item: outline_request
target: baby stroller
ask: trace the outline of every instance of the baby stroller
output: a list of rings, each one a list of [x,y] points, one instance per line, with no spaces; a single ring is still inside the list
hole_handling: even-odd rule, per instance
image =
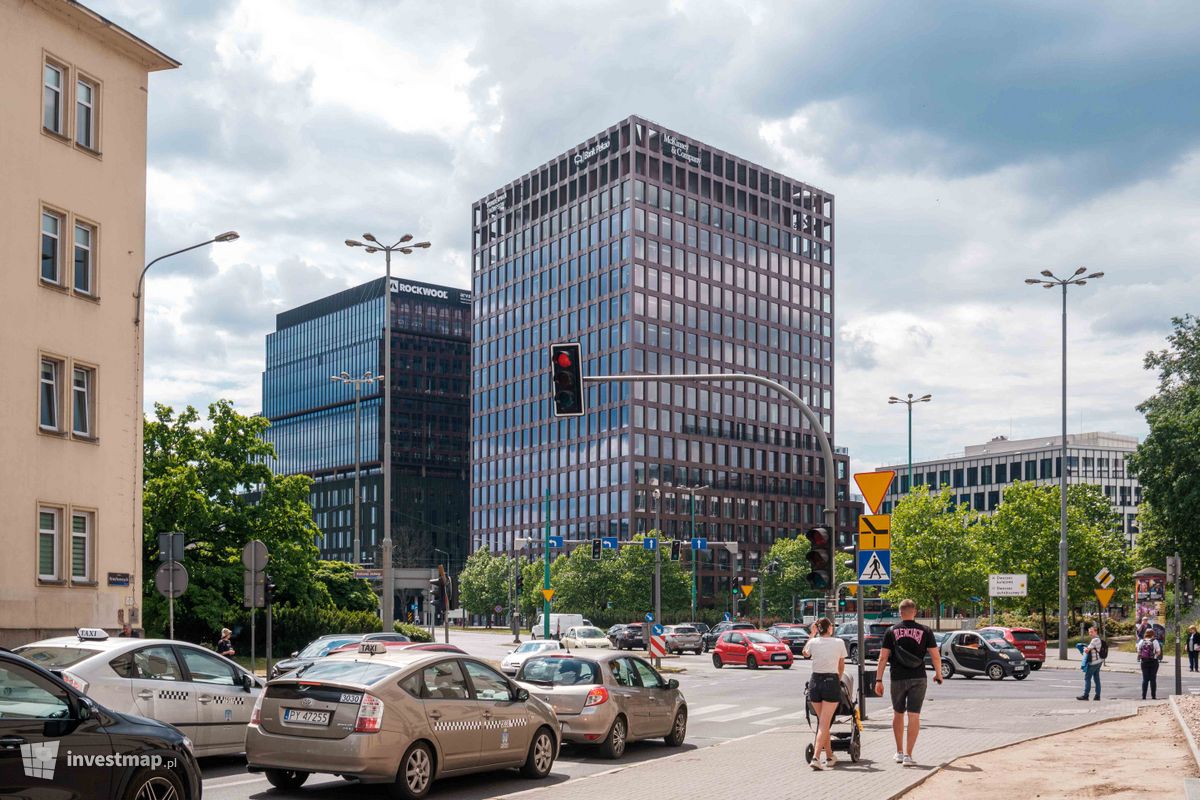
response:
[[[853,676],[848,672],[841,676],[841,698],[839,704],[831,721],[830,736],[831,745],[834,751],[847,751],[852,762],[858,762],[861,754],[861,723]],[[809,698],[809,682],[805,683],[805,699],[806,719],[813,732],[813,741],[806,746],[805,761],[811,762],[815,751],[816,729],[812,721],[818,717]],[[837,725],[848,725],[850,729],[843,731],[837,730]]]

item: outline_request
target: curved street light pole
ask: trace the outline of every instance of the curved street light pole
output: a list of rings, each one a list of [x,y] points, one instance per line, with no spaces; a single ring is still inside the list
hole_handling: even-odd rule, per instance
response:
[[[348,247],[363,247],[369,253],[384,252],[386,265],[384,331],[384,406],[383,413],[384,421],[383,470],[384,526],[381,557],[382,581],[381,612],[382,629],[389,633],[394,627],[394,585],[392,525],[392,437],[391,433],[392,369],[391,358],[392,322],[391,279],[391,256],[394,251],[408,256],[416,249],[427,249],[431,246],[428,241],[411,244],[412,234],[405,234],[393,245],[382,245],[372,233],[364,233],[363,237],[369,244],[349,239],[344,242]]]
[[[1059,278],[1047,269],[1041,272],[1042,277],[1024,279],[1027,285],[1038,285],[1048,289],[1062,287],[1062,338],[1061,431],[1059,476],[1060,502],[1059,581],[1059,619],[1058,630],[1059,660],[1067,661],[1068,609],[1067,574],[1068,566],[1067,511],[1067,297],[1067,287],[1071,285],[1080,286],[1086,285],[1087,281],[1102,278],[1105,273],[1099,272],[1084,275],[1086,268],[1081,266],[1068,278]]]

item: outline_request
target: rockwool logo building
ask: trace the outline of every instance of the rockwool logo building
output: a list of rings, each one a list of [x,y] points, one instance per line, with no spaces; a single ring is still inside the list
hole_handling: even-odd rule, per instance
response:
[[[58,755],[59,741],[48,742],[20,745],[23,766],[26,777],[53,780]]]

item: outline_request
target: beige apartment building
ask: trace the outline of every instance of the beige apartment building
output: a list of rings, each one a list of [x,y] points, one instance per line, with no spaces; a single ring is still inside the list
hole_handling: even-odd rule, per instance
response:
[[[141,546],[141,374],[133,295],[144,260],[146,189],[147,105],[150,72],[178,67],[179,63],[81,4],[67,0],[0,0],[0,357],[0,645],[10,646],[82,626],[117,628],[125,621],[140,624]]]

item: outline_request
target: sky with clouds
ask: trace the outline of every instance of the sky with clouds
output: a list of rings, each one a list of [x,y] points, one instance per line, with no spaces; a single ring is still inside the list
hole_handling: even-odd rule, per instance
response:
[[[836,194],[837,444],[850,447],[855,470],[905,460],[904,409],[886,405],[888,395],[931,392],[935,400],[916,409],[915,458],[939,457],[998,435],[1042,436],[1059,428],[1059,296],[1022,281],[1048,267],[1063,275],[1081,264],[1107,275],[1070,295],[1070,429],[1145,433],[1135,405],[1153,390],[1141,356],[1160,345],[1174,315],[1200,311],[1200,5],[1193,2],[822,2],[398,2],[379,0],[89,0],[92,7],[183,62],[181,70],[153,75],[150,90],[148,258],[233,227],[243,238],[161,264],[148,281],[146,402],[205,405],[216,397],[230,397],[245,411],[258,411],[265,336],[279,311],[381,275],[382,262],[341,243],[368,230],[383,236],[410,232],[435,244],[398,264],[402,276],[469,287],[470,202],[633,112]]]

